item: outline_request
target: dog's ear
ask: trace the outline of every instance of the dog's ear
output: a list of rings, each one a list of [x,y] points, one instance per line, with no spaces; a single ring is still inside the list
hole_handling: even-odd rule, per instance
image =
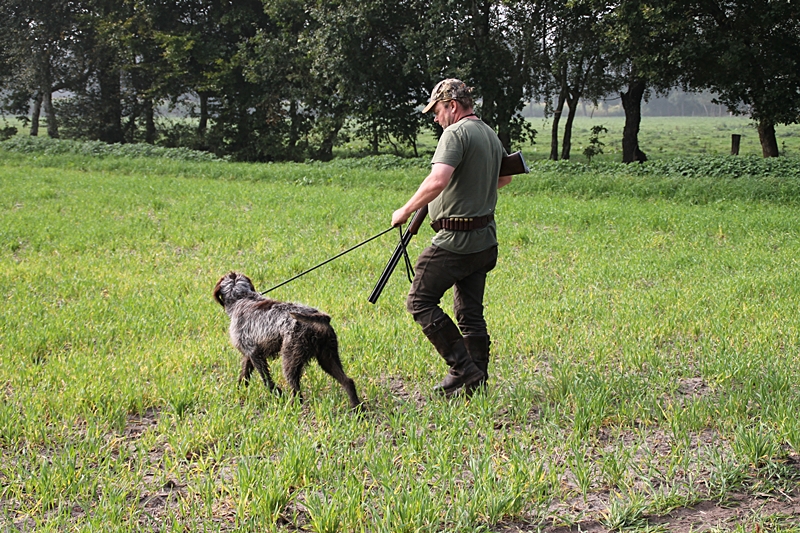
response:
[[[215,299],[220,305],[224,307],[224,303],[221,297],[221,291],[222,293],[221,285],[226,276],[223,276],[217,283],[214,289],[213,294]]]

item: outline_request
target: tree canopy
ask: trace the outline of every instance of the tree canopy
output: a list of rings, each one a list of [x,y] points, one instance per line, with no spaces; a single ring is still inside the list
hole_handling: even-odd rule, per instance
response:
[[[422,128],[437,127],[420,114],[432,86],[442,77],[459,77],[476,88],[478,114],[497,131],[508,151],[533,140],[536,133],[520,112],[530,100],[545,101],[554,120],[551,159],[570,158],[571,126],[579,100],[596,100],[619,93],[626,113],[622,160],[639,162],[647,157],[637,142],[642,100],[676,86],[691,90],[711,90],[732,112],[750,115],[757,124],[765,156],[779,155],[773,127],[800,121],[800,5],[786,0],[759,0],[744,3],[725,0],[473,0],[237,0],[0,0],[0,93],[3,110],[30,122],[31,134],[37,135],[42,116],[49,135],[117,142],[142,142],[197,148],[247,161],[331,159],[334,147],[352,135],[364,140],[370,150],[417,151],[416,140]],[[159,120],[164,109],[182,109],[189,120]],[[566,105],[565,132],[560,147],[557,132]]]

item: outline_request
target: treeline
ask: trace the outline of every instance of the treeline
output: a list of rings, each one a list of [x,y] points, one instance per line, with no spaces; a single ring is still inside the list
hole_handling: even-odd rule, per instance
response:
[[[641,108],[643,117],[724,117],[732,115],[726,107],[715,102],[715,96],[706,91],[700,92],[686,92],[676,88],[671,90],[666,94],[655,94],[643,101]],[[580,99],[577,116],[590,117],[624,117],[624,112],[619,95],[609,95],[596,102],[584,99]],[[546,111],[548,106],[543,102],[529,102],[522,112],[523,116],[530,118],[548,118]]]
[[[669,1],[531,0],[525,1],[377,0],[0,0],[0,86],[3,110],[30,122],[31,135],[38,135],[42,117],[49,136],[98,140],[110,143],[142,142],[199,149],[245,161],[331,159],[334,147],[352,135],[364,140],[375,154],[383,147],[416,152],[416,136],[431,123],[419,111],[434,83],[444,77],[460,77],[476,88],[480,116],[496,130],[508,149],[531,140],[536,133],[522,115],[527,101],[544,101],[553,129],[550,159],[570,158],[572,121],[580,103],[619,95],[626,117],[623,139],[624,162],[647,159],[637,142],[643,100],[674,88],[711,91],[731,112],[750,115],[757,125],[764,156],[778,156],[775,126],[800,121],[800,3],[789,0],[703,0]],[[192,120],[157,120],[163,106],[187,109]],[[564,134],[558,137],[562,117]]]

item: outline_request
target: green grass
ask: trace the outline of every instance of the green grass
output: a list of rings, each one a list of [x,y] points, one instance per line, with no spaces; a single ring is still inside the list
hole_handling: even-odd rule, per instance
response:
[[[654,117],[644,116],[641,122],[639,137],[640,146],[650,159],[664,159],[691,156],[730,155],[732,134],[741,134],[740,156],[761,156],[762,152],[757,132],[751,120],[745,117]],[[573,125],[571,159],[580,162],[586,161],[583,151],[589,144],[592,126],[603,125],[608,131],[600,135],[600,141],[604,143],[603,154],[594,158],[599,161],[622,161],[622,133],[625,117],[587,117],[578,115]],[[549,158],[552,129],[552,119],[533,118],[528,120],[537,131],[536,144],[520,146],[528,159],[534,160]],[[781,155],[800,157],[800,123],[788,126],[776,126],[776,136]],[[422,154],[433,153],[435,146],[435,137],[426,131],[419,139],[418,148]],[[559,156],[563,137],[565,117],[560,121],[559,138]]]
[[[639,145],[651,160],[694,155],[730,155],[732,133],[741,135],[740,155],[752,155],[761,156],[762,152],[757,131],[749,118],[732,116],[726,117],[654,117],[644,116],[640,124]],[[577,116],[573,127],[572,148],[572,158],[581,161],[586,160],[582,154],[588,144],[592,125],[604,125],[608,131],[599,137],[605,144],[603,159],[617,161],[621,160],[622,148],[621,141],[625,117],[587,117]],[[795,157],[800,156],[800,124],[787,126],[776,126],[776,137],[781,154]],[[536,145],[531,148],[534,157],[549,157],[552,120],[530,119],[533,125],[539,132]],[[563,136],[563,123],[562,119],[559,137],[560,142]]]
[[[639,136],[640,145],[651,160],[691,156],[710,156],[729,155],[731,147],[731,134],[742,135],[740,150],[742,156],[761,156],[761,149],[757,132],[749,118],[736,116],[718,117],[654,117],[646,116],[642,118]],[[603,154],[595,157],[596,161],[621,161],[622,153],[621,141],[625,117],[583,116],[579,114],[575,119],[573,128],[571,160],[581,162],[587,162],[583,152],[588,145],[592,126],[603,125],[608,131],[600,135],[600,141],[604,143]],[[531,118],[528,122],[538,131],[535,144],[515,147],[524,151],[526,157],[531,161],[549,158],[553,119]],[[776,126],[776,135],[781,155],[800,157],[800,124],[786,126]],[[423,129],[418,139],[417,147],[418,155],[428,161],[435,149],[436,140],[430,129]],[[353,140],[335,148],[335,155],[342,157],[367,154],[368,146],[364,141]],[[24,127],[20,121],[6,118],[0,121],[0,128],[11,126],[18,128],[18,137],[27,138],[29,129]],[[98,143],[83,143],[79,151],[93,155],[101,155],[109,150]],[[561,122],[559,133],[559,148],[563,138],[565,117]],[[188,159],[203,160],[208,159],[208,154],[198,154]],[[63,143],[51,152],[63,153],[66,149]],[[174,150],[166,153],[170,157],[186,155]],[[151,153],[159,150],[149,147],[138,151]],[[173,124],[180,119],[168,118],[164,124]],[[391,146],[383,146],[382,150],[388,153],[393,152]],[[401,155],[409,156],[411,151],[406,149]],[[137,155],[130,150],[127,155],[132,156]]]
[[[724,501],[733,491],[778,496],[797,487],[800,444],[798,347],[798,198],[776,178],[720,178],[715,195],[696,202],[690,192],[700,178],[584,168],[566,176],[579,191],[559,189],[545,166],[502,190],[498,212],[501,258],[489,281],[486,312],[493,340],[490,388],[470,401],[442,401],[429,393],[446,369],[403,308],[407,283],[398,271],[375,307],[366,299],[396,242],[392,233],[272,293],[273,297],[308,303],[330,313],[340,338],[343,363],[368,404],[364,416],[350,413],[343,390],[313,364],[304,378],[305,404],[270,395],[260,383],[237,390],[238,355],[227,340],[228,318],[210,295],[217,278],[232,268],[246,273],[263,290],[380,231],[423,176],[422,168],[385,169],[387,158],[356,165],[248,165],[155,158],[0,152],[0,437],[0,526],[41,531],[216,531],[498,531],[505,524],[571,524],[594,518],[609,528],[647,527],[648,517],[705,500]],[[412,244],[413,258],[432,236],[426,228]],[[777,516],[750,518],[763,527],[785,522]],[[654,181],[684,192],[665,197]],[[597,185],[616,176],[619,182],[600,191]]]

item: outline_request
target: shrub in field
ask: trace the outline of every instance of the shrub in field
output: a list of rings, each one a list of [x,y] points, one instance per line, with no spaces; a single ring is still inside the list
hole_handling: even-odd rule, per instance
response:
[[[583,151],[584,154],[590,162],[594,156],[603,154],[603,147],[606,145],[600,139],[600,135],[609,131],[602,125],[596,125],[591,128],[591,134],[589,140],[589,144]]]
[[[800,178],[800,160],[789,158],[765,158],[753,156],[734,157],[730,156],[694,156],[692,157],[677,157],[668,159],[651,161],[637,169],[634,165],[632,169],[644,174],[649,174],[692,177],[710,177],[729,178],[770,176],[795,179]]]
[[[540,161],[532,164],[532,174],[515,178],[513,190],[518,193],[554,192],[582,198],[597,198],[614,196],[669,199],[696,204],[706,204],[721,200],[767,201],[786,204],[800,203],[800,160],[791,158],[770,158],[719,156],[698,156],[649,161],[643,164],[628,164],[605,162],[589,164],[564,161]]]
[[[360,158],[353,158],[335,159],[329,162],[313,162],[312,165],[335,169],[359,170],[357,169],[382,170],[413,169],[427,169],[430,165],[430,159],[421,157],[413,158],[403,158],[398,156],[386,155],[369,156]]]
[[[4,141],[16,135],[18,131],[16,127],[12,126],[7,126],[0,129],[0,141]]]
[[[64,155],[76,155],[96,157],[162,158],[186,161],[213,161],[220,159],[211,153],[181,148],[165,148],[143,143],[129,144],[109,144],[99,141],[76,141],[43,137],[15,136],[3,142],[1,147],[10,152],[27,154]]]
[[[641,164],[628,164],[612,162],[603,162],[590,165],[566,160],[558,161],[539,161],[533,164],[534,172],[552,172],[569,176],[580,176],[588,174],[620,174],[634,176],[706,177],[729,178],[770,176],[788,178],[800,178],[800,160],[792,158],[764,158],[753,156],[690,156],[651,160]]]

